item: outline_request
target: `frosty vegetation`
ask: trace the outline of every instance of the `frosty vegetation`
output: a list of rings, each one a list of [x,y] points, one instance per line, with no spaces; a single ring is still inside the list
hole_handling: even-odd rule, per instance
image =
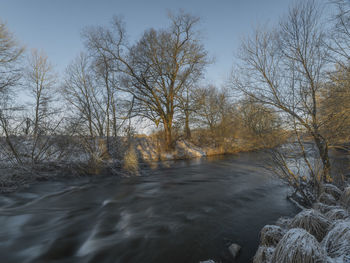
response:
[[[343,192],[333,187],[336,204],[331,206],[320,202],[314,205],[314,208],[302,211],[293,218],[289,219],[284,218],[277,221],[278,226],[265,226],[262,230],[260,236],[260,246],[253,260],[254,263],[265,263],[280,262],[289,263],[316,262],[341,263],[350,261],[350,215],[349,217],[350,206],[343,201],[348,195],[347,187]],[[336,194],[341,192],[341,196]]]

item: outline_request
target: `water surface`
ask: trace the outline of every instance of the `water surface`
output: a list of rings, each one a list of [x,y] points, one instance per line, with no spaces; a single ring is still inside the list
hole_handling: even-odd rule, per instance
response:
[[[221,262],[250,262],[257,248],[259,231],[264,225],[272,223],[281,216],[291,216],[297,213],[297,208],[285,198],[288,190],[281,182],[267,174],[262,167],[264,159],[263,153],[246,153],[239,155],[173,162],[156,169],[145,169],[142,176],[125,178],[109,176],[41,183],[19,192],[2,196],[0,200],[0,248],[1,262],[11,263],[26,262],[140,262],[173,263],[199,262],[200,260],[213,259]],[[234,261],[226,248],[232,243],[238,243],[243,247],[239,257]]]

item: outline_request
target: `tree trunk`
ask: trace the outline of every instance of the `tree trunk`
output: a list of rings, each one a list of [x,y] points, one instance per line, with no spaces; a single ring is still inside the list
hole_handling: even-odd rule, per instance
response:
[[[165,149],[167,152],[173,149],[172,133],[171,128],[172,126],[170,121],[164,123],[164,127],[165,143]]]
[[[328,144],[320,135],[316,135],[314,138],[322,161],[323,167],[322,181],[325,183],[330,183],[331,181],[330,170],[331,172],[331,166],[328,153]]]
[[[189,125],[189,115],[188,111],[186,111],[185,116],[185,138],[187,139],[191,139],[191,131]]]

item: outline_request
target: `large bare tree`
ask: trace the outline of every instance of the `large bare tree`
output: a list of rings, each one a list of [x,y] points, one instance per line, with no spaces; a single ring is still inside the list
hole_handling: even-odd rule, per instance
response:
[[[172,127],[174,119],[179,111],[179,99],[185,87],[196,81],[202,73],[205,66],[208,62],[206,52],[195,29],[199,19],[190,15],[181,12],[177,15],[169,15],[171,24],[168,28],[159,30],[152,29],[146,30],[141,38],[133,45],[128,45],[125,36],[125,30],[122,22],[115,18],[111,29],[99,27],[91,28],[84,33],[89,50],[102,55],[122,77],[122,82],[117,88],[130,94],[135,101],[134,108],[138,116],[147,118],[157,125],[162,124],[164,128],[166,145],[169,150],[173,144]]]
[[[271,107],[283,114],[285,122],[293,129],[299,131],[301,127],[310,135],[316,146],[323,165],[323,180],[328,182],[331,168],[328,151],[328,139],[322,134],[321,129],[324,124],[320,119],[319,99],[328,68],[329,55],[321,19],[322,15],[315,1],[309,0],[299,2],[291,8],[288,13],[275,28],[267,31],[257,30],[252,37],[243,42],[240,52],[240,60],[236,75],[233,79],[233,86],[254,101],[258,102]]]

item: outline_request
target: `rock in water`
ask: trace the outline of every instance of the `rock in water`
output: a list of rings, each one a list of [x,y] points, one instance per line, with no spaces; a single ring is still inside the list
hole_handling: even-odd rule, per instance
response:
[[[201,263],[214,263],[216,262],[210,259],[208,260],[198,262]]]
[[[231,254],[234,258],[236,258],[241,248],[241,246],[238,246],[240,245],[233,243],[235,244],[230,245],[229,250]]]

